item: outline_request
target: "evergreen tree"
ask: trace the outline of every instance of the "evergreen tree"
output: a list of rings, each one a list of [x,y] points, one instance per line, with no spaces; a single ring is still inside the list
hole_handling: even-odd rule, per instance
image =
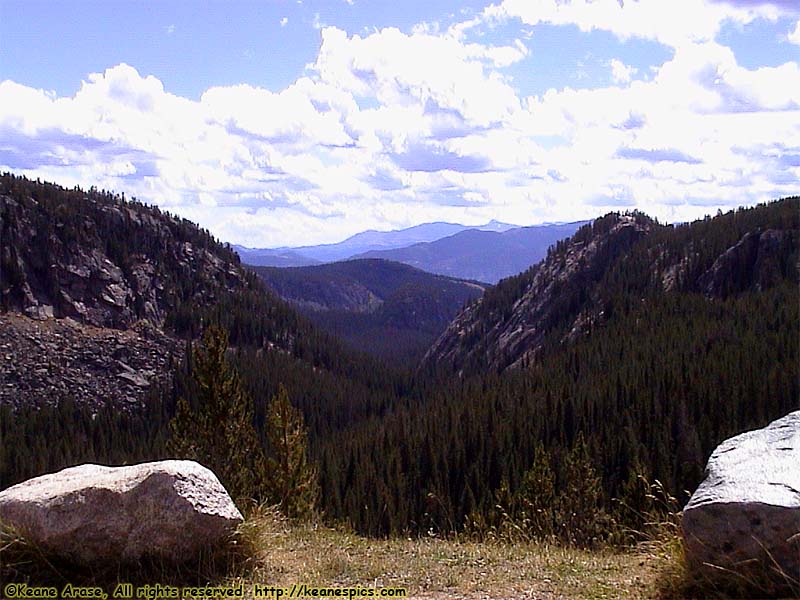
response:
[[[197,393],[197,404],[193,406],[183,397],[179,399],[175,417],[170,423],[171,437],[168,443],[168,450],[177,457],[196,460],[213,471],[236,501],[240,503],[250,499],[263,500],[264,491],[265,456],[253,424],[253,402],[241,385],[237,371],[229,365],[226,356],[228,345],[228,334],[218,326],[212,325],[205,330],[201,345],[192,350],[192,374]]]
[[[574,445],[565,458],[556,510],[557,522],[563,540],[579,546],[590,546],[596,544],[602,535],[608,531],[609,519],[601,505],[603,495],[600,478],[597,473],[590,456],[589,449],[582,432],[579,432]]]
[[[267,433],[272,455],[268,461],[268,483],[271,500],[279,504],[283,512],[288,516],[294,518],[307,518],[313,513],[319,498],[319,483],[317,469],[309,460],[307,454],[307,434],[302,415],[298,409],[291,405],[286,389],[282,384],[269,405],[267,419]]]
[[[540,443],[535,450],[533,466],[525,472],[520,488],[516,496],[516,503],[519,507],[521,519],[530,535],[535,538],[544,538],[554,535],[554,508],[556,503],[555,480],[551,465],[550,455]]]

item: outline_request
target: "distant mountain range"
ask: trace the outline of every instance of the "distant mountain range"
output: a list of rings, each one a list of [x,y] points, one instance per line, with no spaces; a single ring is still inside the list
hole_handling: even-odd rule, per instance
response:
[[[356,258],[379,258],[404,263],[429,272],[458,278],[494,283],[503,278],[521,272],[545,256],[547,248],[559,240],[570,236],[587,221],[562,224],[549,224],[530,227],[519,227],[494,220],[484,225],[474,227],[444,222],[428,223],[401,230],[385,232],[365,231],[336,244],[272,249],[257,249],[234,246],[244,263],[255,266],[290,267],[301,267]]]
[[[586,221],[563,224],[555,224],[516,228],[500,231],[490,231],[471,229],[431,242],[418,243],[408,247],[381,251],[370,251],[355,258],[381,258],[404,263],[432,273],[494,284],[501,279],[520,273],[544,258],[548,248],[557,242],[574,234]]]
[[[407,247],[419,243],[434,241],[467,230],[476,230],[500,232],[518,227],[494,220],[481,226],[468,226],[454,223],[440,222],[427,223],[404,229],[385,232],[370,230],[356,234],[339,243],[312,246],[286,247],[271,249],[249,248],[237,245],[233,246],[245,263],[256,266],[275,266],[280,267],[301,266],[345,260],[367,252]]]
[[[482,295],[485,287],[476,283],[428,273],[404,264],[378,259],[359,259],[314,266],[286,268],[268,267],[253,267],[269,288],[308,316],[317,326],[340,338],[358,350],[363,350],[398,364],[414,365],[466,303]]]

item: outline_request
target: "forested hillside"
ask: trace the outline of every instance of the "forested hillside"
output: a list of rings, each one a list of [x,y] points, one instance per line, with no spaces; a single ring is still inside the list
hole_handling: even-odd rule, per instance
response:
[[[283,381],[313,428],[312,445],[318,441],[317,431],[339,429],[351,421],[384,411],[407,386],[405,378],[366,356],[350,350],[312,324],[264,287],[258,276],[240,266],[237,255],[194,224],[114,194],[61,187],[6,174],[0,178],[0,276],[4,354],[0,400],[0,488],[30,476],[88,460],[119,462],[163,455],[168,423],[178,396],[192,393],[186,384],[192,368],[181,349],[209,323],[217,322],[227,329],[244,377],[255,390],[256,417],[263,420],[264,407]],[[137,355],[173,357],[168,361],[135,362]],[[139,385],[127,386],[119,374],[127,375]],[[119,382],[108,395],[107,379]],[[70,321],[54,321],[52,317],[70,317]]]
[[[271,290],[296,307],[320,328],[347,342],[351,347],[371,353],[397,365],[414,366],[467,302],[480,296],[487,286],[428,273],[403,264],[377,259],[360,259],[309,267],[285,268],[253,267]]]
[[[675,495],[696,488],[707,456],[719,441],[737,432],[760,426],[800,406],[799,366],[800,296],[798,289],[798,238],[800,234],[800,203],[794,198],[677,227],[661,226],[642,215],[608,215],[552,249],[547,260],[520,276],[501,282],[454,321],[437,346],[454,337],[451,355],[429,356],[428,368],[438,368],[447,383],[419,389],[417,399],[378,423],[371,423],[325,454],[324,489],[334,511],[374,534],[418,528],[462,528],[468,521],[490,526],[501,520],[498,504],[510,512],[531,505],[530,498],[550,497],[535,513],[548,515],[550,532],[570,509],[570,499],[589,498],[580,508],[586,513],[610,514],[637,526],[635,510],[620,510],[619,498],[639,511],[647,501],[636,475],[659,480]],[[538,346],[509,345],[517,353],[505,353],[490,344],[541,329]],[[580,456],[584,440],[583,469],[577,469],[575,451]],[[591,246],[592,253],[575,254]]]
[[[556,347],[586,334],[621,311],[624,315],[634,303],[679,294],[703,294],[709,301],[747,292],[760,292],[797,277],[798,220],[800,215],[796,198],[679,226],[663,226],[641,213],[611,214],[582,227],[573,237],[553,245],[545,259],[519,275],[505,279],[460,314],[427,354],[426,365],[470,372],[491,370],[500,372],[509,367],[530,365],[546,346]]]
[[[229,330],[232,344],[277,349],[312,366],[351,376],[360,370],[364,357],[344,350],[338,340],[318,330],[277,296],[267,290],[259,278],[240,264],[237,254],[194,224],[123,196],[95,190],[68,189],[6,174],[0,177],[0,230],[2,234],[0,306],[4,312],[18,312],[38,318],[71,317],[74,321],[100,327],[126,329],[143,319],[176,337],[193,339],[205,323],[217,320]]]
[[[265,430],[266,406],[282,383],[308,425],[310,456],[318,463],[324,517],[370,534],[472,531],[481,535],[513,524],[532,537],[554,535],[567,542],[589,545],[609,535],[614,521],[638,528],[649,500],[637,476],[660,480],[674,495],[697,486],[707,454],[726,436],[762,425],[800,406],[800,293],[798,289],[800,199],[792,198],[679,226],[664,226],[639,213],[605,216],[552,248],[543,262],[487,291],[455,319],[412,379],[352,350],[311,324],[238,264],[235,255],[192,224],[110,194],[71,190],[5,175],[1,193],[3,325],[27,318],[25,355],[15,346],[2,348],[7,362],[45,378],[76,366],[55,354],[106,369],[86,340],[99,335],[114,352],[124,344],[108,332],[129,333],[146,322],[140,334],[156,345],[164,335],[182,349],[210,323],[219,323],[230,335],[229,359],[253,398],[254,427],[268,452]],[[84,380],[81,388],[54,389],[42,406],[6,402],[26,380],[4,375],[0,411],[0,489],[33,475],[88,461],[123,463],[166,456],[167,426],[178,397],[196,400],[191,361],[182,350],[164,380],[149,380],[137,400],[122,411]],[[123,380],[139,381],[117,363],[143,371],[137,360],[154,352],[131,336],[108,368],[123,369]]]

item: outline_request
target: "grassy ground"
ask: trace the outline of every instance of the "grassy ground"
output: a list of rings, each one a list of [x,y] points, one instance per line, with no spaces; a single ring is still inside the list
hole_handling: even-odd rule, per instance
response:
[[[254,543],[255,552],[245,576],[233,579],[230,583],[243,583],[246,593],[250,591],[254,582],[287,587],[303,583],[320,586],[399,586],[407,589],[411,598],[651,598],[657,596],[658,579],[672,560],[668,555],[652,551],[586,551],[545,544],[517,544],[445,540],[432,538],[375,540],[340,531],[313,525],[292,526],[280,519],[270,516],[252,520],[247,535]]]
[[[191,586],[241,586],[245,598],[254,598],[254,584],[287,588],[302,584],[315,587],[406,588],[409,598],[443,599],[533,598],[547,600],[562,598],[608,599],[617,598],[649,598],[653,599],[787,597],[785,592],[761,592],[767,588],[742,587],[738,581],[724,589],[684,571],[680,541],[674,527],[666,527],[647,544],[627,550],[609,548],[589,551],[545,543],[478,542],[467,539],[414,538],[368,539],[343,530],[312,524],[293,525],[271,510],[253,513],[239,529],[234,547],[212,554],[195,565],[178,568],[160,563],[100,570],[79,569],[44,553],[12,530],[0,526],[0,597],[4,597],[6,581],[25,582],[32,586],[102,586],[111,598],[117,582],[130,582],[136,586],[154,585]],[[800,597],[797,586],[789,588],[788,597]]]

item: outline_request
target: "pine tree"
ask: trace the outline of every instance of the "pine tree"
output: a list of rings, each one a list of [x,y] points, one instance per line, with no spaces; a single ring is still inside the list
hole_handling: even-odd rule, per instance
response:
[[[268,486],[271,499],[280,505],[282,511],[291,518],[308,518],[315,510],[319,497],[319,481],[316,467],[307,459],[307,434],[302,415],[298,409],[291,405],[286,388],[281,384],[278,392],[272,399],[268,408],[267,423],[267,433],[272,455],[268,461]]]
[[[528,532],[532,537],[542,539],[552,536],[554,532],[554,510],[556,502],[555,489],[555,480],[551,465],[550,455],[540,442],[535,449],[533,466],[524,474],[520,488],[516,495],[516,500],[522,520]]]
[[[565,458],[556,512],[558,525],[561,529],[561,536],[566,542],[580,546],[591,546],[597,543],[602,535],[608,530],[608,516],[600,505],[603,497],[601,482],[590,456],[589,449],[584,437],[583,432],[579,432],[574,445]]]
[[[234,499],[240,503],[251,499],[262,500],[264,495],[265,456],[253,424],[253,402],[243,388],[236,370],[230,366],[226,358],[228,334],[218,326],[212,325],[205,330],[201,346],[193,348],[191,353],[193,378],[197,389],[197,403],[195,407],[184,398],[179,399],[175,416],[170,424],[171,436],[167,450],[176,457],[196,460],[213,471]]]

